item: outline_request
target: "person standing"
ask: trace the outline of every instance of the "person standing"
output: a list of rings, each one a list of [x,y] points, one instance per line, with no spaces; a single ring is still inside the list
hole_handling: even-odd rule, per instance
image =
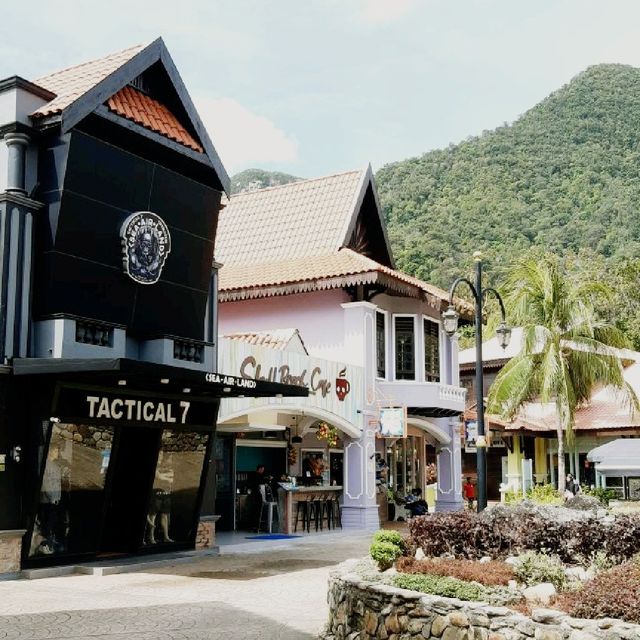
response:
[[[463,494],[466,501],[467,499],[468,508],[473,510],[474,506],[475,494],[475,487],[471,481],[471,477],[467,477],[464,485],[463,486]]]

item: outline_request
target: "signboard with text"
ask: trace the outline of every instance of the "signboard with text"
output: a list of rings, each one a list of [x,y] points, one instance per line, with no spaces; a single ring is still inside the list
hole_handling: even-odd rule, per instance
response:
[[[302,409],[306,406],[322,408],[358,426],[362,421],[359,411],[363,407],[364,393],[364,377],[363,368],[343,362],[320,359],[295,351],[284,351],[231,339],[222,338],[219,342],[219,370],[229,375],[238,377],[249,384],[254,381],[263,381],[293,385],[309,389],[308,398],[284,398],[281,402],[294,403]],[[245,410],[251,410],[279,403],[277,398],[250,398],[225,398],[221,402],[219,421],[224,422],[226,416],[236,415]]]
[[[178,427],[185,426],[215,426],[218,402],[209,402],[196,399],[176,399],[155,395],[151,396],[90,390],[73,387],[62,387],[59,392],[53,411],[54,415],[62,421],[72,421],[94,423],[104,422],[114,424]]]

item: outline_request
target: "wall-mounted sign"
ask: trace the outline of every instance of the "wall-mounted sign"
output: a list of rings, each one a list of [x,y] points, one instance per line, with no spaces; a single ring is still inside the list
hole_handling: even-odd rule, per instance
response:
[[[331,413],[362,429],[364,398],[364,371],[362,367],[342,362],[318,358],[296,351],[282,350],[262,345],[256,345],[235,339],[221,338],[219,342],[219,353],[218,370],[225,374],[238,375],[248,383],[259,381],[282,383],[303,387],[309,390],[309,397],[286,400],[286,404],[294,404],[304,411],[306,407],[319,409],[323,412],[321,418],[332,425]],[[272,398],[223,398],[221,402],[219,422],[223,423],[230,416],[237,416],[243,412],[271,407],[284,401]]]
[[[159,216],[151,212],[145,211],[134,213],[127,218],[122,225],[120,233],[123,247],[123,260],[125,272],[136,282],[142,284],[153,284],[158,281],[167,258],[171,250],[171,238],[167,225]]]
[[[406,407],[388,407],[380,409],[380,436],[388,438],[402,438],[406,437],[407,431],[407,414]]]
[[[155,396],[143,396],[87,390],[74,387],[64,387],[60,391],[52,411],[55,416],[64,422],[111,423],[139,425],[174,426],[188,425],[208,426],[214,428],[217,412],[217,402],[204,402],[193,398],[185,400]]]

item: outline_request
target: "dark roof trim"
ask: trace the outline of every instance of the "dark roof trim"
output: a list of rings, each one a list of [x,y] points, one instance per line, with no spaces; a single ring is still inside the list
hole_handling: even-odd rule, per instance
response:
[[[230,194],[230,180],[198,114],[180,76],[162,39],[158,38],[135,55],[128,61],[65,108],[59,116],[62,133],[66,133],[102,105],[113,95],[158,61],[161,61],[180,99],[192,125],[196,132],[211,164],[216,173],[225,192]],[[47,117],[42,123],[46,125],[51,121]]]
[[[359,186],[359,190],[355,204],[351,212],[351,216],[342,239],[342,246],[346,246],[355,228],[358,219],[358,215],[363,204],[368,187],[371,186],[378,216],[391,268],[395,269],[395,262],[387,232],[385,220],[384,221],[371,165],[369,164],[363,175],[363,177]]]
[[[44,88],[16,75],[0,80],[0,93],[12,89],[22,89],[45,100],[49,101],[55,98],[56,94],[51,92]]]
[[[120,126],[122,126],[157,143],[165,146],[176,152],[186,156],[191,159],[203,164],[215,171],[215,169],[207,156],[196,151],[184,145],[174,141],[169,138],[144,127],[130,120],[111,112],[106,106],[102,105],[95,110],[96,115],[104,118]]]
[[[510,358],[508,358],[494,360],[488,361],[483,362],[483,371],[486,371],[496,369],[500,369],[509,362]],[[460,371],[463,372],[475,372],[475,362],[473,363],[464,363],[459,365]]]
[[[45,375],[70,379],[77,378],[85,384],[96,384],[100,382],[107,385],[117,385],[117,381],[124,378],[131,382],[131,388],[138,389],[134,385],[138,384],[148,388],[152,387],[159,393],[169,393],[178,388],[189,387],[194,394],[200,393],[211,398],[246,397],[308,397],[308,388],[264,381],[254,381],[219,373],[200,371],[173,366],[123,358],[111,359],[105,358],[93,359],[25,358],[13,360],[13,374],[17,376]],[[160,381],[164,379],[168,380],[166,384]]]

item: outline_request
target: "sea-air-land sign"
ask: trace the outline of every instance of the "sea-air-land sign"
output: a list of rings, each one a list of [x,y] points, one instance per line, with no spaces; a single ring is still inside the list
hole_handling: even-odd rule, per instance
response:
[[[122,225],[120,233],[123,251],[123,265],[126,274],[136,282],[140,284],[153,284],[158,281],[167,258],[171,250],[171,237],[166,223],[156,214],[146,211],[134,213],[127,218]]]

